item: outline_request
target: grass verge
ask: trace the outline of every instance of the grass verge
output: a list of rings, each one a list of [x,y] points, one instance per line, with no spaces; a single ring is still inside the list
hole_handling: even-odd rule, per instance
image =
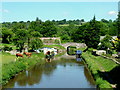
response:
[[[110,71],[118,65],[114,62],[108,59],[103,58],[99,56],[93,56],[90,52],[86,52],[82,54],[82,56],[85,60],[85,61],[93,76],[96,82],[96,85],[100,88],[112,88],[110,83],[106,80],[102,79],[104,78],[100,76],[99,72],[106,72]]]
[[[39,62],[40,64],[44,64],[45,62],[44,58],[44,54],[42,53],[36,53],[38,54],[34,53],[33,53],[31,57],[29,58],[25,56],[23,57],[25,58],[19,58],[15,61],[16,58],[15,55],[10,55],[9,53],[3,52],[2,55],[3,59],[2,60],[2,73],[0,72],[1,73],[0,76],[0,84],[5,85],[7,83],[8,83],[9,80],[15,76],[15,75],[24,70],[29,69],[37,63]],[[54,48],[56,47],[63,50],[65,48],[59,45],[47,45],[49,46],[45,45],[44,48],[45,46],[48,47],[52,47],[50,48],[54,47]],[[55,57],[61,56],[64,52],[62,53],[58,53]]]
[[[17,74],[20,72],[29,68],[36,64],[37,62],[41,62],[39,63],[43,64],[46,62],[43,60],[44,56],[43,53],[37,54],[32,53],[34,54],[29,58],[28,57],[20,58],[17,59],[16,62],[12,62],[6,63],[2,65],[2,73],[0,77],[2,77],[2,79],[0,79],[0,84],[5,85],[7,83],[9,83],[7,82]]]
[[[16,58],[16,56],[14,55],[9,54],[11,53],[2,52],[0,53],[2,60],[1,58],[2,62],[1,60],[2,64],[6,64],[12,62],[14,62]]]

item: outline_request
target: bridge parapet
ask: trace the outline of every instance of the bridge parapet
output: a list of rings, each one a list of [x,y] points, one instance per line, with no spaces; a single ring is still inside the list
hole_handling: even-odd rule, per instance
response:
[[[78,43],[68,42],[70,43],[60,44],[67,49],[68,46],[76,46],[78,48],[82,48],[86,47],[86,44],[84,43]]]

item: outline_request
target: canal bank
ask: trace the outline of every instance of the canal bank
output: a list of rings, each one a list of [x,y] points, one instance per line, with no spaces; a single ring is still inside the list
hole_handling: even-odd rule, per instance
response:
[[[41,64],[45,64],[45,62],[44,57],[45,57],[43,53],[32,53],[32,56],[29,58],[25,56],[24,58],[17,58],[16,61],[14,60],[9,63],[3,64],[1,70],[2,68],[2,74],[1,75],[2,79],[0,79],[0,84],[1,86],[7,84],[9,80],[15,77],[20,73],[28,69],[32,68],[35,64],[40,63]],[[65,51],[63,47],[59,46],[54,46],[57,48],[62,52],[59,52],[55,57],[59,56],[60,55],[64,54],[64,50]],[[52,47],[54,47],[53,45]]]
[[[92,55],[88,50],[86,53],[85,51],[82,55],[82,56],[84,60],[84,61],[92,74],[92,76],[93,76],[97,86],[97,88],[116,88],[116,84],[114,83],[113,82],[111,78],[110,78],[108,73],[106,72],[109,72],[114,69],[114,68],[118,66],[116,63],[110,60],[103,58],[99,56],[96,56]]]
[[[23,71],[28,69],[35,65],[36,63],[41,62],[41,64],[44,64],[44,59],[43,61],[44,55],[42,53],[40,54],[33,54],[30,58],[26,57],[22,58],[16,58],[18,59],[14,62],[11,62],[7,64],[3,64],[2,67],[2,79],[1,84],[3,85],[7,84],[10,79],[15,77],[19,74],[17,73],[23,72]]]
[[[87,68],[85,67],[83,62],[81,60],[80,62],[76,61],[75,57],[73,55],[73,58],[65,55],[62,55],[61,58],[57,58],[57,60],[55,60],[50,63],[46,63],[42,64],[38,63],[30,69],[20,73],[14,78],[9,81],[4,87],[5,88],[96,88],[96,86],[94,82],[94,80],[91,75]],[[66,57],[66,58],[63,57],[67,56]]]

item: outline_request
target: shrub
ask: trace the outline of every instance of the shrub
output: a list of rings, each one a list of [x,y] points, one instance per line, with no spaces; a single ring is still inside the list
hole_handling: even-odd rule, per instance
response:
[[[60,44],[60,41],[56,39],[54,41],[55,44]]]
[[[3,47],[4,52],[5,51],[11,51],[12,49],[13,48],[6,45]]]

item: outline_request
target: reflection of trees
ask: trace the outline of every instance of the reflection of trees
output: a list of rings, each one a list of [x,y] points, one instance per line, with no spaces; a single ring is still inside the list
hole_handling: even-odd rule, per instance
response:
[[[15,84],[15,81],[13,80],[8,81],[11,83],[7,83],[4,87],[3,85],[2,88],[13,88]]]
[[[28,84],[29,85],[33,85],[37,83],[40,83],[41,77],[42,79],[42,75],[44,72],[45,75],[50,76],[52,74],[56,67],[57,63],[55,62],[50,62],[52,63],[47,63],[40,65],[42,64],[38,64],[36,65],[31,69],[29,71],[23,72],[18,75],[13,79],[10,80],[10,84],[9,82],[5,87],[9,88],[13,88],[16,82],[18,82],[16,83],[20,86],[26,86]]]
[[[57,63],[56,62],[52,62],[50,63],[45,63],[44,68],[44,74],[48,76],[50,76],[56,68]]]
[[[40,66],[38,66],[40,67],[36,66],[29,71],[28,72],[28,78],[27,76],[28,81],[28,85],[34,85],[35,83],[39,83],[41,79],[43,70]]]
[[[8,84],[7,84],[2,88],[13,88],[16,82],[21,86],[25,86],[27,81],[26,74],[26,72],[21,72],[23,73],[20,73],[14,78],[10,80]]]
[[[6,87],[9,87],[14,88],[15,83],[16,83],[20,86],[33,85],[39,83],[40,83],[42,76],[42,75],[46,75],[46,76],[50,77],[56,68],[58,64],[59,65],[60,65],[65,67],[66,65],[73,66],[77,63],[79,64],[77,65],[81,65],[84,63],[80,62],[76,62],[75,58],[74,60],[72,59],[60,59],[62,60],[53,61],[50,63],[41,64],[39,63],[34,66],[34,67],[29,70],[25,72],[23,72],[15,77],[15,78],[11,80],[9,84],[6,85]],[[92,79],[90,74],[88,72],[86,68],[84,68],[84,74],[89,82],[93,84],[93,79]]]
[[[18,84],[18,85],[23,86],[27,85],[27,79],[26,74],[27,76],[26,72],[23,72],[17,76],[16,80]]]
[[[86,77],[86,79],[91,83],[89,84],[95,85],[95,84],[94,80],[92,76],[86,67],[84,67],[84,74]]]

